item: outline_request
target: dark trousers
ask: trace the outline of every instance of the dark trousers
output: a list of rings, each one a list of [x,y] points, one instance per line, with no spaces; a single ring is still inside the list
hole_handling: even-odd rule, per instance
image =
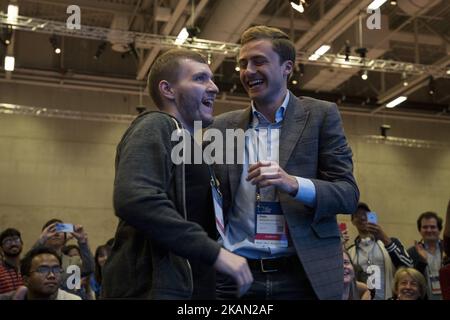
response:
[[[317,297],[313,290],[299,259],[295,257],[276,259],[272,261],[260,260],[248,260],[254,281],[250,289],[239,299],[244,300],[316,300]],[[216,297],[220,300],[230,300],[237,299],[237,287],[233,279],[227,275],[217,273],[216,278]]]

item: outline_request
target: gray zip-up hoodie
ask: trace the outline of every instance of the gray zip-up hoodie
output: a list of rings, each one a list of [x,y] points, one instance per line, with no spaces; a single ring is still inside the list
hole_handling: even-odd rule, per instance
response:
[[[125,133],[117,148],[116,161],[116,173],[114,185],[114,206],[119,222],[111,255],[108,259],[103,271],[102,294],[103,298],[179,299],[189,299],[193,293],[192,274],[188,260],[194,259],[210,265],[214,263],[220,251],[220,245],[208,237],[207,233],[197,224],[186,220],[184,164],[176,165],[171,161],[172,148],[180,142],[171,140],[172,132],[182,127],[173,117],[161,112],[146,112],[136,118]]]

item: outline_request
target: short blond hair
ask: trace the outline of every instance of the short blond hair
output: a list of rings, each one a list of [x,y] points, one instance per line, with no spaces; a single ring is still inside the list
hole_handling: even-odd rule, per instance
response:
[[[408,275],[414,280],[418,283],[419,287],[420,297],[420,299],[424,299],[426,295],[427,286],[426,281],[423,275],[417,270],[413,268],[400,267],[396,272],[394,278],[393,294],[396,295],[398,294],[398,289],[399,283],[404,276]]]

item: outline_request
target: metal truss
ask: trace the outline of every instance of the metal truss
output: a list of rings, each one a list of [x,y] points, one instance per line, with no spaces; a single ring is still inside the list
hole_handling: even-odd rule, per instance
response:
[[[439,78],[450,78],[449,67],[445,67],[436,65],[427,65],[405,62],[389,60],[363,58],[356,56],[347,56],[340,54],[324,54],[314,61],[307,59],[311,54],[300,53],[297,62],[299,63],[346,69],[355,69],[379,72],[381,72],[405,74],[405,76],[410,76],[427,74]]]
[[[80,29],[69,29],[65,23],[57,21],[52,21],[31,17],[19,16],[13,21],[9,20],[6,14],[0,12],[0,25],[10,25],[15,30],[35,32],[88,39],[113,42],[127,44],[133,44],[135,48],[149,49],[157,46],[170,48],[171,47],[183,47],[208,53],[235,56],[240,48],[237,44],[193,38],[188,39],[181,45],[175,43],[176,37],[120,30],[114,30],[107,28],[82,25]]]
[[[137,115],[88,112],[75,111],[73,110],[54,109],[31,106],[17,105],[14,104],[0,103],[0,114],[13,115],[19,115],[32,116],[46,118],[53,118],[74,120],[93,121],[127,124],[131,123]],[[450,149],[450,144],[440,141],[422,140],[397,137],[388,137],[373,135],[349,135],[349,139],[356,139],[366,143],[391,145],[411,148],[426,149]]]
[[[13,29],[17,30],[35,32],[104,41],[127,44],[132,44],[137,48],[148,49],[157,46],[169,48],[172,47],[183,47],[211,54],[218,54],[232,57],[237,55],[240,49],[240,45],[232,43],[213,41],[204,39],[191,38],[180,45],[175,43],[176,37],[120,30],[114,30],[107,28],[82,25],[80,29],[69,29],[65,23],[57,21],[52,21],[30,17],[20,16],[14,21],[8,20],[7,15],[0,12],[0,25],[11,25]],[[444,66],[416,64],[412,63],[389,60],[363,58],[356,56],[347,56],[340,54],[324,54],[314,61],[308,59],[310,54],[303,52],[298,52],[298,63],[308,64],[329,67],[348,69],[353,69],[404,74],[407,76],[422,75],[429,75],[440,78],[450,78],[449,68]]]
[[[77,120],[82,120],[106,122],[119,123],[130,123],[137,116],[122,114],[101,113],[91,112],[84,112],[71,110],[53,109],[37,107],[19,105],[4,103],[0,103],[0,114],[18,115],[37,116],[35,117],[55,118]]]
[[[423,140],[406,138],[398,137],[392,137],[388,136],[388,137],[373,135],[365,135],[363,136],[357,136],[357,138],[362,140],[367,143],[376,144],[381,144],[411,148],[424,149],[436,149],[441,150],[450,149],[450,144],[441,141]]]

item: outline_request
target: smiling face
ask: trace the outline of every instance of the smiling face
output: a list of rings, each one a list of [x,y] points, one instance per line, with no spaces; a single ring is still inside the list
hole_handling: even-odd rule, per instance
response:
[[[1,248],[3,252],[6,257],[14,258],[18,256],[19,256],[22,251],[23,245],[21,238],[18,236],[10,236],[5,238],[4,238],[1,244]]]
[[[244,88],[247,92],[249,96],[254,102],[256,106],[262,106],[281,103],[287,91],[287,79],[293,68],[293,62],[289,60],[281,62],[278,54],[274,51],[270,40],[263,39],[254,40],[244,44],[241,48],[239,56],[240,78]]]
[[[421,295],[420,290],[419,283],[408,274],[404,273],[401,277],[398,283],[397,296],[398,300],[418,300]]]
[[[437,242],[439,239],[440,233],[437,220],[434,218],[422,218],[421,221],[420,232],[422,237],[425,242]]]
[[[349,256],[348,256],[346,252],[343,252],[343,257],[344,277],[344,284],[346,285],[350,284],[353,280],[355,276],[355,274],[354,269]]]
[[[177,80],[169,85],[173,90],[176,107],[183,123],[187,128],[192,128],[195,121],[202,121],[203,128],[209,125],[213,122],[213,104],[217,94],[219,91],[212,79],[213,75],[208,65],[203,63],[188,59],[182,59],[180,63]]]

